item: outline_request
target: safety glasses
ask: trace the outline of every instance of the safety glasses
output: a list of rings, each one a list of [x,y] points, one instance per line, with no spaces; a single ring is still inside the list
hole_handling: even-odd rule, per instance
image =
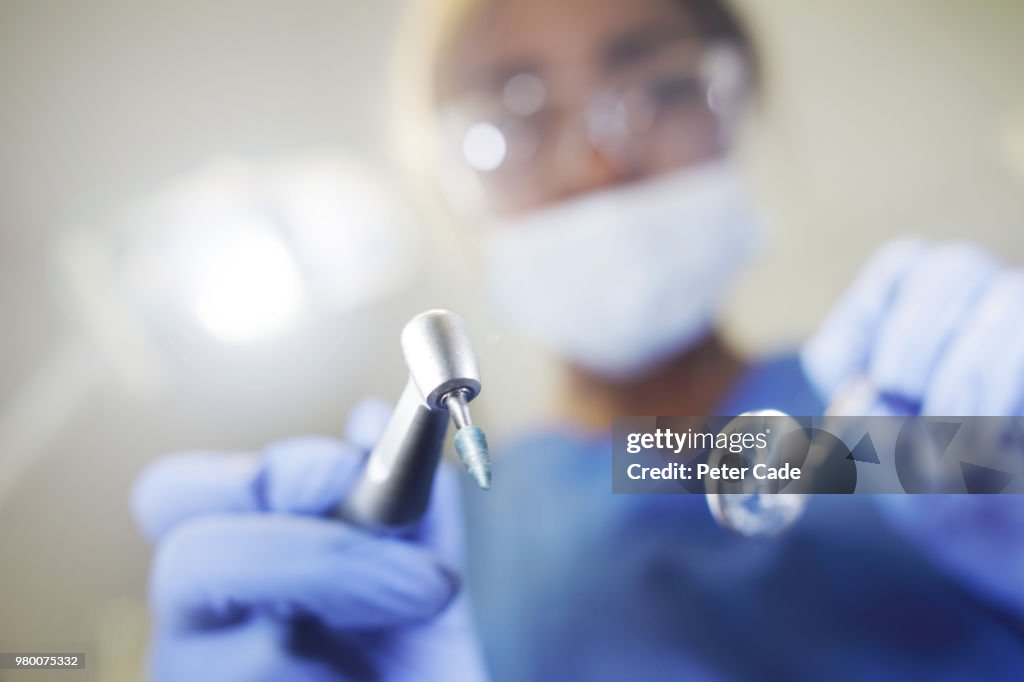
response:
[[[702,45],[692,40],[682,40],[659,50],[654,57],[606,79],[576,97],[564,96],[535,72],[514,73],[497,90],[464,95],[442,109],[442,138],[445,159],[475,174],[485,194],[501,203],[530,201],[530,197],[587,162],[596,151],[625,173],[650,173],[686,165],[710,146],[718,149],[739,109],[746,90],[747,70],[741,51],[729,44]]]

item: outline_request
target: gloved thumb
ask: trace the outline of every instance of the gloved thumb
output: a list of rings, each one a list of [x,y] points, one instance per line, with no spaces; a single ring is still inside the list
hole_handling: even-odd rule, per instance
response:
[[[919,239],[907,238],[891,242],[877,252],[834,306],[817,332],[801,348],[801,361],[805,372],[812,385],[826,403],[832,403],[844,391],[868,373],[874,345],[885,319],[885,313],[897,294],[903,275],[927,247],[927,243]]]

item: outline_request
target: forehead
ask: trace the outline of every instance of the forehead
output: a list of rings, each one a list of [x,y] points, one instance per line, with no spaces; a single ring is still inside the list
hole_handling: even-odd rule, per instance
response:
[[[485,88],[516,72],[526,70],[543,72],[553,80],[586,78],[602,70],[610,59],[662,34],[694,31],[695,26],[683,0],[485,0],[472,12],[440,61],[437,76],[439,94],[444,98],[472,89]]]

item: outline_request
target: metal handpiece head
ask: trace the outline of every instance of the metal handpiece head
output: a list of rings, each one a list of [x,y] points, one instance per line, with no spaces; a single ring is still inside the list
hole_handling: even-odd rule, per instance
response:
[[[431,409],[447,410],[456,428],[455,447],[466,469],[482,489],[490,489],[491,470],[486,438],[480,427],[473,424],[468,405],[481,391],[479,368],[466,326],[461,317],[449,311],[436,309],[419,314],[407,324],[402,333],[402,345],[411,378],[421,393],[427,406]]]
[[[465,389],[467,402],[476,397],[481,389],[479,369],[467,329],[461,316],[446,310],[435,309],[421,313],[408,322],[401,333],[401,344],[410,375],[422,395],[427,406],[433,409],[446,409],[442,401],[452,389]]]

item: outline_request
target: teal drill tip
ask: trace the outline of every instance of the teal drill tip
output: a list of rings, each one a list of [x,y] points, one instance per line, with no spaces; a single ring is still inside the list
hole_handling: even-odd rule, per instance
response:
[[[483,431],[476,425],[468,425],[457,430],[454,440],[456,450],[466,469],[481,489],[488,490],[491,484],[491,469],[489,453],[486,438]]]

